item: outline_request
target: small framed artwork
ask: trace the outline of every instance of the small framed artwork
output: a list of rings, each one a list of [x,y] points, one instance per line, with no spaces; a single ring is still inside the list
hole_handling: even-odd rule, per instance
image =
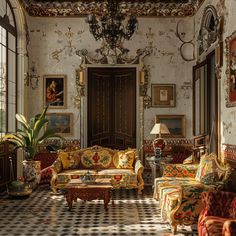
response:
[[[50,108],[58,109],[59,108],[66,108],[67,104],[66,105],[67,99],[67,95],[66,93],[67,89],[66,76],[64,75],[44,75],[44,90],[43,88],[44,93],[43,95],[44,101],[44,105],[49,107]]]
[[[156,115],[156,123],[165,123],[168,128],[170,132],[170,134],[164,134],[160,135],[163,137],[176,138],[181,138],[185,137],[185,115]]]
[[[152,84],[151,87],[152,106],[153,107],[175,107],[176,105],[176,85],[174,84]]]
[[[47,127],[55,130],[56,133],[63,136],[69,136],[73,135],[73,113],[47,113],[46,118],[47,118],[49,122]]]
[[[227,80],[227,89],[226,106],[228,107],[232,107],[236,106],[236,31],[234,31],[230,36],[226,38],[226,60],[227,66],[226,64],[227,70],[226,68]]]

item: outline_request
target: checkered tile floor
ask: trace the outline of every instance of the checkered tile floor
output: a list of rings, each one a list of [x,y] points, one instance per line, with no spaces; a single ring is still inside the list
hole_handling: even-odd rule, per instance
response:
[[[161,222],[160,217],[160,210],[156,201],[152,199],[152,194],[151,189],[144,191],[144,195],[137,195],[135,190],[115,190],[113,193],[114,205],[110,204],[107,213],[104,209],[103,201],[99,200],[95,200],[90,202],[86,202],[79,200],[73,204],[72,211],[68,211],[67,203],[65,199],[64,195],[56,195],[51,192],[48,187],[40,186],[29,198],[9,198],[5,195],[0,197],[0,235],[15,235],[30,236],[34,235],[57,236],[57,235],[64,236],[84,235],[91,236],[110,236],[114,235],[121,236],[125,235],[134,236],[145,235],[168,236],[172,235],[168,224]],[[197,231],[186,226],[184,227],[178,227],[177,235],[192,236],[197,236]]]

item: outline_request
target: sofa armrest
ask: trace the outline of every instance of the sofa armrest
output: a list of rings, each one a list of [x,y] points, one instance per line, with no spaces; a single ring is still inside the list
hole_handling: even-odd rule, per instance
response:
[[[189,177],[193,178],[195,177],[198,166],[198,164],[191,164],[193,165],[185,164],[166,164],[164,165],[163,166],[163,177]]]
[[[229,219],[225,221],[223,225],[222,234],[223,235],[227,236],[231,236],[236,235],[236,220],[234,219]]]
[[[57,158],[54,162],[50,167],[50,168],[52,172],[52,177],[50,182],[51,186],[51,189],[54,191],[52,192],[56,192],[56,182],[58,173],[59,173],[63,170],[63,166],[60,158]]]
[[[143,189],[144,187],[144,182],[142,176],[142,172],[143,174],[144,167],[139,159],[136,159],[135,163],[134,164],[134,170],[137,175],[138,183],[138,191],[140,194]]]
[[[221,191],[210,191],[202,193],[201,198],[202,196],[202,201],[205,206],[206,214],[204,215],[209,216],[214,216],[230,218],[230,214],[229,210],[231,209],[231,204],[233,200],[236,196],[234,193]]]

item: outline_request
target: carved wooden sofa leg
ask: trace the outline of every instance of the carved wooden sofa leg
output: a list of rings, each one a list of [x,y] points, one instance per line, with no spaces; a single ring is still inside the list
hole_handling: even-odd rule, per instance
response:
[[[174,234],[176,234],[177,230],[177,225],[173,224],[171,226],[171,232]]]

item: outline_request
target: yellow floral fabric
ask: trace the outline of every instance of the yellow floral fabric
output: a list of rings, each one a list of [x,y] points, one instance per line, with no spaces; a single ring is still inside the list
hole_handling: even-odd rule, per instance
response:
[[[183,164],[193,164],[193,155],[190,156],[183,161]]]
[[[62,163],[63,169],[66,170],[70,169],[74,169],[78,168],[79,164],[79,159],[78,152],[74,151],[75,152],[61,152],[59,153],[59,157]]]
[[[198,167],[198,165],[177,164],[167,164],[164,166],[163,175],[165,177],[189,177],[194,178],[196,174],[196,171]]]
[[[205,184],[212,184],[217,181],[219,180],[218,171],[217,173],[218,165],[216,159],[217,159],[216,155],[212,153],[212,154],[202,156],[200,162],[195,178],[196,180],[204,183]]]
[[[135,154],[134,150],[124,150],[126,151],[121,151],[117,152],[118,160],[117,168],[122,169],[133,169],[133,165],[135,158]]]
[[[87,151],[83,151],[81,155],[81,163],[83,168],[92,168],[97,169],[102,168],[102,169],[110,167],[110,166],[112,162],[112,155],[109,151],[105,150],[101,150],[97,151],[85,150]]]

